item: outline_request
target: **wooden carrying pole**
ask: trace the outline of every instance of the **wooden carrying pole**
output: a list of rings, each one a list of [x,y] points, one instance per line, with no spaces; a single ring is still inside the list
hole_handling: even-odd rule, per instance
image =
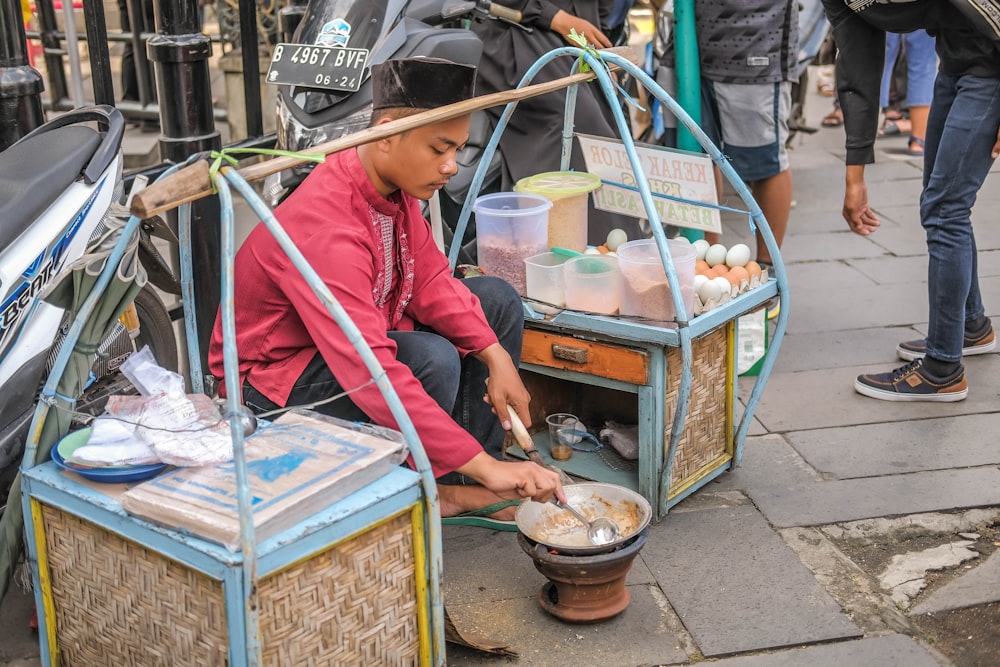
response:
[[[445,121],[481,110],[549,93],[597,78],[593,72],[581,72],[556,80],[476,97],[402,118],[316,145],[308,152],[316,154],[329,154],[376,141],[422,126]],[[212,194],[209,162],[201,160],[155,183],[134,196],[130,212],[143,220]],[[305,162],[302,158],[282,156],[274,158],[239,169],[240,175],[249,183]],[[634,50],[627,46],[607,49],[636,63]]]

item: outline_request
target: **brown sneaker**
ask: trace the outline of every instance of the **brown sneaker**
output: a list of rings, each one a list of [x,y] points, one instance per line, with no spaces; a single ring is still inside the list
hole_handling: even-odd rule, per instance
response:
[[[996,346],[996,337],[990,321],[984,331],[974,336],[965,333],[962,352],[963,356],[970,356],[988,353],[994,350]],[[900,343],[897,347],[897,355],[901,360],[910,361],[924,357],[926,350],[926,339],[922,339]]]
[[[964,375],[964,369],[960,364],[956,371],[946,378],[935,378],[922,366],[922,359],[916,359],[908,364],[888,373],[858,375],[855,384],[855,390],[859,393],[876,399],[901,402],[956,402],[966,399],[968,392],[968,388]]]

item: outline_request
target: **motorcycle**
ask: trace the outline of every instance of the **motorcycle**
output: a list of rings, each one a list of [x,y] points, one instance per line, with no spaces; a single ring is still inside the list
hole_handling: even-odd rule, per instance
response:
[[[300,151],[363,129],[369,126],[372,110],[370,67],[390,59],[420,56],[444,58],[459,63],[478,65],[484,48],[478,36],[468,28],[468,21],[479,19],[503,20],[518,25],[519,14],[487,0],[381,0],[361,3],[350,0],[327,0],[308,3],[290,41],[276,45],[266,78],[267,83],[277,85],[277,149]],[[443,190],[440,201],[444,240],[449,245],[481,155],[494,130],[485,111],[473,113],[469,140],[458,156],[459,170]],[[264,200],[275,207],[306,177],[312,166],[301,166],[268,177],[263,186]],[[499,190],[503,157],[496,151],[480,191],[483,194]],[[472,224],[466,231],[460,261],[474,264],[475,246]]]
[[[62,269],[84,255],[91,241],[101,235],[112,216],[127,216],[127,207],[122,206],[123,189],[121,144],[125,121],[118,110],[106,105],[74,110],[42,125],[0,153],[0,393],[4,397],[0,405],[0,514],[6,505],[8,489],[18,469],[37,398],[71,323],[65,311],[41,300],[40,295]],[[177,369],[177,347],[171,319],[154,286],[179,294],[179,286],[151,241],[150,233],[170,238],[162,219],[145,221],[139,254],[142,265],[149,267],[150,283],[144,286],[121,319],[103,336],[91,371],[93,379],[75,408],[82,413],[98,414],[110,394],[129,392],[131,385],[117,370],[131,354],[147,344],[162,367]]]

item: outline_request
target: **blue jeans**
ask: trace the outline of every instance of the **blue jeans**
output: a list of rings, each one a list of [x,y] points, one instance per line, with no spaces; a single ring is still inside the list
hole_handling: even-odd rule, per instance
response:
[[[490,405],[483,401],[488,373],[488,368],[471,354],[462,360],[453,344],[427,327],[418,327],[417,331],[389,331],[388,336],[397,344],[397,360],[409,367],[429,395],[460,425],[480,442],[487,453],[498,459],[502,458],[505,433]],[[479,299],[487,321],[496,334],[501,345],[510,355],[515,365],[519,364],[523,335],[523,309],[519,295],[510,284],[498,278],[485,276],[466,279],[464,283]],[[308,404],[341,393],[343,389],[321,356],[317,354],[296,382],[288,398],[288,406]],[[314,408],[318,412],[350,421],[372,422],[367,415],[346,396]],[[255,413],[270,411],[279,407],[245,381],[242,389],[244,402]],[[469,481],[456,472],[440,479],[444,483],[465,483]]]
[[[969,76],[956,77],[938,73],[928,122],[920,210],[921,223],[925,230],[929,256],[928,278],[929,322],[926,353],[936,359],[952,362],[961,360],[965,322],[976,320],[984,315],[977,270],[977,250],[970,217],[978,192],[993,162],[991,154],[1000,124],[1000,79]]]

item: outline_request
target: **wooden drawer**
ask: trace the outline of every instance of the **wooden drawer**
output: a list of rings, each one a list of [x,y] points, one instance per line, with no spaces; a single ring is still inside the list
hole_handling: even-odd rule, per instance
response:
[[[612,344],[575,338],[571,336],[550,333],[528,328],[525,332],[521,355],[522,362],[560,369],[570,370],[638,385],[644,385],[649,383],[648,354],[644,351]]]

